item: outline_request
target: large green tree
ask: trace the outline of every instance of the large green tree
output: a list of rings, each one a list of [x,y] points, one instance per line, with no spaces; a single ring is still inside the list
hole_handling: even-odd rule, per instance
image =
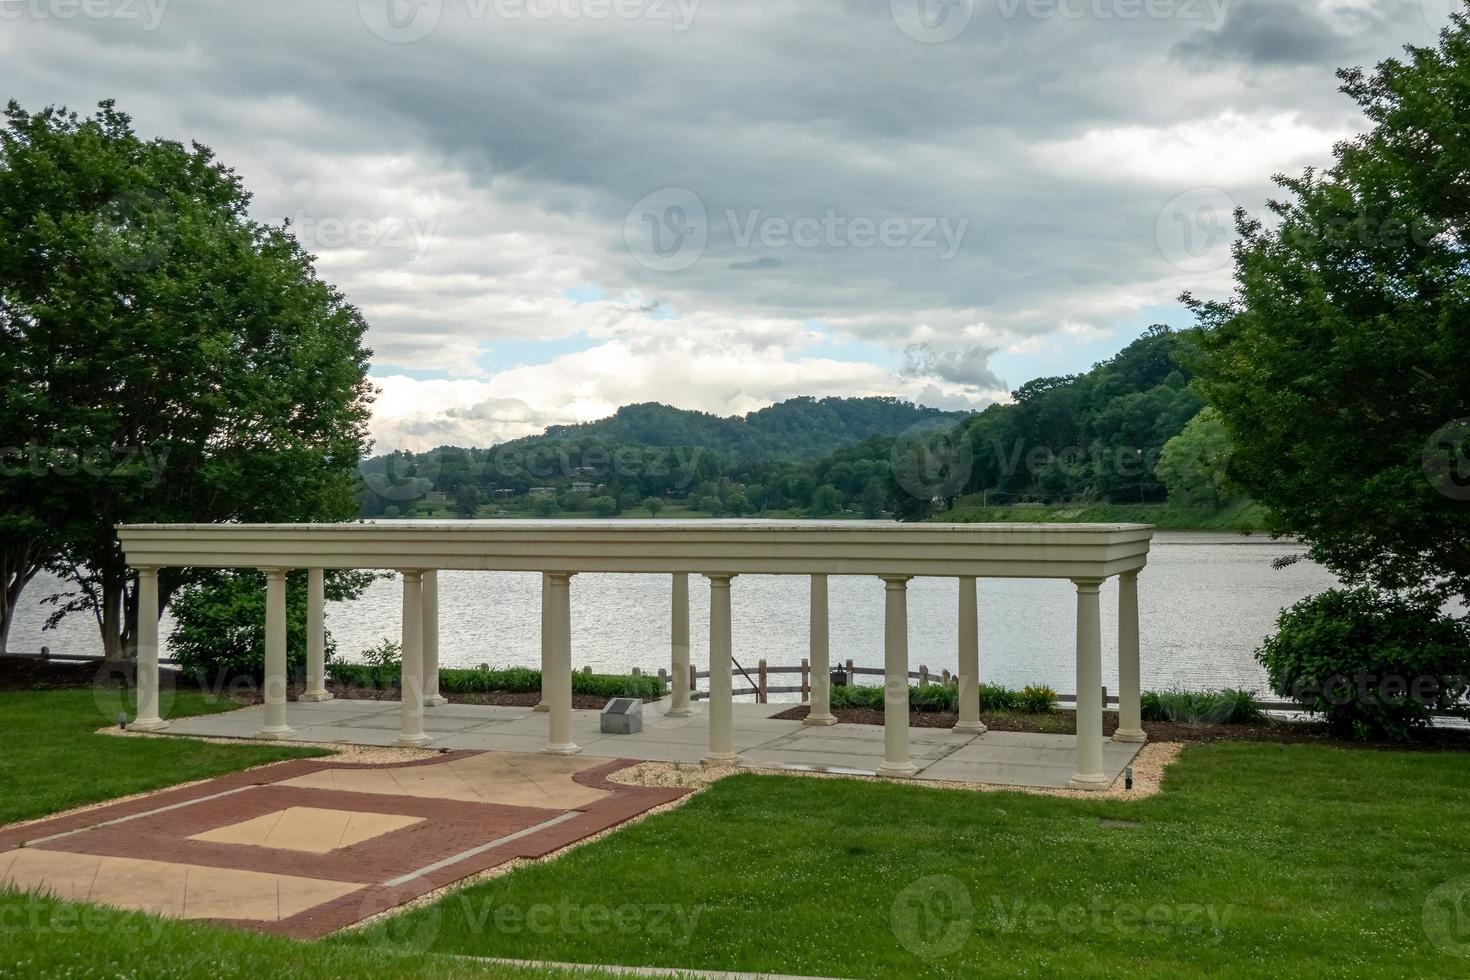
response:
[[[1270,222],[1237,214],[1236,295],[1226,303],[1196,304],[1204,328],[1200,385],[1224,422],[1233,442],[1230,476],[1269,510],[1272,530],[1304,537],[1314,557],[1350,581],[1394,589],[1429,587],[1448,595],[1470,596],[1470,491],[1466,483],[1470,408],[1470,204],[1470,23],[1457,14],[1435,47],[1408,48],[1406,58],[1385,61],[1373,72],[1341,70],[1342,90],[1358,103],[1373,127],[1336,147],[1331,169],[1275,179],[1286,195],[1270,204]]]
[[[204,146],[137,136],[128,117],[107,101],[89,118],[54,107],[32,114],[11,102],[0,141],[0,363],[7,398],[0,419],[6,444],[24,449],[25,480],[0,482],[0,538],[9,585],[39,557],[71,578],[77,589],[59,601],[58,615],[86,610],[96,617],[108,657],[126,656],[135,644],[136,596],[113,527],[122,522],[301,521],[352,517],[354,470],[365,445],[371,388],[366,380],[365,320],[337,289],[324,282],[288,228],[254,222],[243,183]],[[161,582],[162,601],[183,581],[176,571]],[[43,522],[21,497],[35,493],[44,501]],[[7,616],[17,597],[7,590]]]

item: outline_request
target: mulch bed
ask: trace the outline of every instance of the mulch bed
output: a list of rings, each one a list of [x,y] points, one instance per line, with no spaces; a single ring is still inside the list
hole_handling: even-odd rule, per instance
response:
[[[1438,729],[1417,733],[1411,743],[1356,742],[1334,738],[1323,723],[1272,721],[1254,725],[1162,722],[1144,722],[1142,727],[1151,741],[1192,742],[1212,742],[1232,740],[1302,743],[1335,744],[1350,747],[1371,747],[1405,749],[1440,749],[1470,751],[1470,731]],[[990,730],[1076,735],[1075,714],[1069,710],[1042,716],[1031,716],[1020,714],[982,715],[982,720]],[[908,725],[914,728],[951,728],[959,721],[956,713],[911,712]],[[882,725],[884,718],[882,710],[860,708],[836,708],[831,712],[843,723]],[[809,708],[797,705],[774,716],[782,720],[800,720],[806,718]],[[1116,713],[1104,713],[1103,733],[1110,736],[1119,725]]]
[[[95,685],[114,687],[125,683],[131,686],[135,666],[129,662],[110,664],[68,662],[45,660],[36,657],[0,656],[0,691],[21,691],[34,689],[88,687]]]

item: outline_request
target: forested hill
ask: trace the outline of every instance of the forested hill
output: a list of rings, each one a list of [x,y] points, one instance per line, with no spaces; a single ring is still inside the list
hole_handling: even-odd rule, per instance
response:
[[[819,399],[807,396],[794,398],[742,416],[722,417],[656,403],[643,403],[622,407],[611,417],[584,424],[548,427],[544,435],[520,439],[505,445],[527,450],[546,442],[582,444],[590,440],[605,444],[634,444],[649,447],[701,446],[708,450],[746,459],[795,460],[816,458],[874,435],[896,435],[918,423],[934,419],[965,417],[969,413],[947,413],[891,397],[844,398],[832,397]]]

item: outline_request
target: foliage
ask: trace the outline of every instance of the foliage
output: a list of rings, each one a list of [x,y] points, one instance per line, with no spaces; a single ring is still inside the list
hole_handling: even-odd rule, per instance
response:
[[[455,515],[462,518],[474,518],[481,502],[481,495],[478,487],[471,483],[464,483],[455,488],[452,495],[452,502]]]
[[[541,674],[539,670],[520,667],[497,669],[482,667],[474,669],[441,668],[439,689],[442,694],[529,693],[541,691]],[[651,700],[664,696],[664,683],[656,676],[590,674],[579,671],[572,674],[572,693],[600,697],[638,697]],[[335,662],[329,665],[328,672],[333,680],[346,686],[374,690],[397,690],[402,671],[399,663],[375,664],[348,664]]]
[[[11,102],[0,138],[0,378],[7,392],[0,418],[2,443],[36,451],[21,475],[2,481],[0,511],[8,513],[12,494],[39,502],[52,533],[47,562],[77,587],[61,599],[57,616],[85,609],[97,617],[108,657],[125,656],[135,642],[136,600],[113,528],[123,522],[287,521],[344,518],[354,514],[354,471],[364,446],[370,396],[362,315],[335,289],[318,278],[312,260],[286,228],[259,224],[249,218],[250,197],[234,172],[216,161],[207,147],[137,137],[127,116],[105,101],[89,119],[54,107],[32,115]],[[184,578],[171,571],[159,583],[164,601]]]
[[[1435,47],[1410,48],[1406,59],[1386,59],[1371,74],[1360,69],[1341,70],[1342,91],[1359,105],[1373,128],[1337,145],[1331,169],[1276,179],[1286,198],[1271,202],[1269,220],[1237,214],[1236,295],[1227,303],[1195,303],[1204,330],[1199,368],[1202,389],[1225,423],[1234,446],[1229,475],[1270,512],[1272,530],[1305,538],[1312,556],[1352,585],[1372,585],[1386,590],[1432,588],[1444,595],[1470,596],[1470,332],[1470,199],[1463,190],[1470,164],[1470,23],[1457,13]]]
[[[1177,505],[1217,510],[1228,497],[1226,471],[1230,453],[1230,441],[1228,432],[1215,409],[1208,406],[1187,423],[1182,432],[1165,443],[1155,470],[1167,491],[1169,501]]]
[[[813,495],[810,511],[812,516],[828,516],[838,513],[842,507],[842,495],[835,487],[829,484],[824,484],[817,489]]]
[[[1015,712],[1041,714],[1055,710],[1057,693],[1045,686],[1029,686],[1019,692],[1007,687],[981,684],[980,689],[981,710],[987,712]],[[922,713],[957,713],[959,708],[959,689],[953,684],[929,684],[909,687],[910,710]],[[829,696],[831,708],[854,708],[880,710],[884,709],[884,688],[879,685],[862,685],[832,685]]]
[[[1276,632],[1256,652],[1276,693],[1292,699],[1306,710],[1321,714],[1337,735],[1361,738],[1407,738],[1412,729],[1429,725],[1433,714],[1451,711],[1470,689],[1470,623],[1443,615],[1437,598],[1431,593],[1388,594],[1363,588],[1349,590],[1334,589],[1303,599],[1279,616]]]
[[[264,678],[265,618],[265,576],[256,569],[196,572],[175,595],[172,606],[175,625],[168,637],[180,669],[206,683],[226,682],[238,678]],[[305,671],[307,602],[306,571],[292,571],[287,578],[287,675],[300,677]],[[328,572],[325,581],[326,598],[333,602],[356,597],[374,577],[370,572]],[[329,632],[324,639],[327,660],[335,655],[335,644]]]
[[[362,662],[371,667],[400,669],[402,660],[402,648],[401,643],[385,638],[360,652],[359,657]]]
[[[1266,715],[1252,692],[1236,689],[1225,689],[1218,691],[1195,691],[1173,690],[1162,692],[1145,691],[1141,696],[1141,716],[1144,721],[1153,721],[1198,724],[1256,724],[1266,720]]]
[[[644,499],[642,506],[649,512],[650,517],[656,518],[665,505],[661,497],[651,496]]]

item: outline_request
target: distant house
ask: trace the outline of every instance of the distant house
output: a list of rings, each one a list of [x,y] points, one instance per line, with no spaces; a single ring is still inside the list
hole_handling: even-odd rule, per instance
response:
[[[557,492],[555,487],[531,487],[528,492],[530,496],[535,497],[555,496]]]
[[[495,499],[512,499],[515,495],[516,491],[513,489],[501,488],[503,489],[495,489],[492,494]]]
[[[578,493],[588,494],[593,492],[594,488],[593,484],[586,482],[573,482],[571,485],[571,492]]]

